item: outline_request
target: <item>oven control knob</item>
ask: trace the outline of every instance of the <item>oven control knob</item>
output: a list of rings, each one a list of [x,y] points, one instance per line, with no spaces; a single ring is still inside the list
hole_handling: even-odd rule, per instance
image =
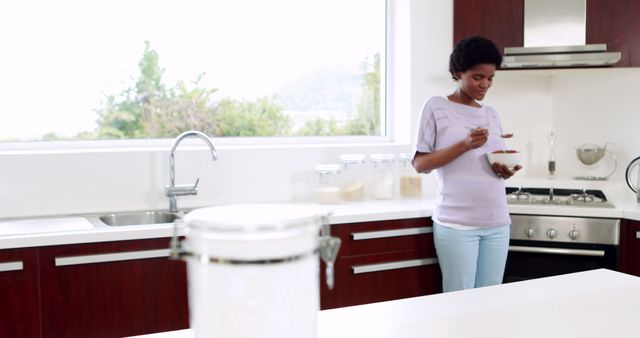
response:
[[[551,228],[546,231],[546,235],[551,239],[555,238],[557,236],[557,232],[556,230]]]
[[[578,230],[574,229],[573,229],[569,231],[568,236],[573,240],[577,240],[579,238],[580,234]]]
[[[529,228],[525,230],[525,233],[528,238],[533,238],[535,234],[535,230],[533,228],[529,227]]]

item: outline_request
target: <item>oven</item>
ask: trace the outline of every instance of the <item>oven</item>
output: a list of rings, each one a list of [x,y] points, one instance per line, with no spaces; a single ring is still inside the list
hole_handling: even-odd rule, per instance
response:
[[[512,215],[511,237],[504,278],[505,283],[602,268],[617,270],[619,234],[619,219],[528,215]]]

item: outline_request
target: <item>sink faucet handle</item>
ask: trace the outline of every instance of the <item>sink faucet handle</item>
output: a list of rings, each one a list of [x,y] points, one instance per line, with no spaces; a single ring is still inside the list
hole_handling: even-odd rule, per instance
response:
[[[185,138],[193,136],[201,138],[208,146],[214,161],[217,160],[217,153],[210,137],[203,133],[195,130],[190,130],[178,135],[172,144],[169,156],[169,183],[165,188],[165,195],[170,198],[169,203],[169,212],[178,212],[177,205],[176,196],[187,195],[193,195],[197,194],[198,190],[197,186],[199,182],[199,177],[196,181],[194,185],[175,185],[175,152],[178,145]]]

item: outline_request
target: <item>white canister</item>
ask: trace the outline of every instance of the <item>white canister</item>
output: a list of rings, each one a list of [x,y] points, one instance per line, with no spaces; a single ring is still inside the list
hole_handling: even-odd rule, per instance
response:
[[[399,185],[399,196],[403,198],[420,198],[422,195],[422,178],[413,167],[411,163],[414,154],[408,153],[401,153],[399,156],[399,165],[398,169]]]
[[[370,154],[371,161],[370,184],[369,184],[371,196],[376,199],[392,199],[394,196],[395,188],[394,167],[393,169],[394,161],[394,154]]]
[[[268,204],[240,204],[196,209],[185,216],[186,238],[182,242],[182,248],[172,248],[187,261],[190,323],[196,337],[256,337],[271,338],[316,337],[316,316],[319,309],[319,251],[332,262],[327,264],[327,278],[333,278],[333,263],[339,247],[339,239],[326,236],[319,237],[321,225],[325,224],[323,232],[328,232],[327,216],[317,209],[299,206]]]
[[[341,183],[341,194],[343,199],[349,201],[358,201],[364,199],[365,182],[364,179],[365,171],[364,173],[365,154],[342,154],[340,157],[342,162]]]
[[[317,165],[316,168],[317,179],[316,202],[323,204],[332,204],[339,203],[340,199],[340,193],[339,180],[340,166],[337,164],[324,164],[322,165]]]

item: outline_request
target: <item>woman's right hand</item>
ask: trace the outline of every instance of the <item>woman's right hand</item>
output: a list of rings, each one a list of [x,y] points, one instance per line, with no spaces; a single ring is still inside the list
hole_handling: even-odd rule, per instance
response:
[[[479,127],[470,130],[467,136],[463,141],[466,149],[467,150],[478,148],[482,146],[487,142],[489,133],[488,129]]]

